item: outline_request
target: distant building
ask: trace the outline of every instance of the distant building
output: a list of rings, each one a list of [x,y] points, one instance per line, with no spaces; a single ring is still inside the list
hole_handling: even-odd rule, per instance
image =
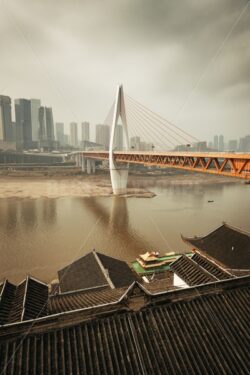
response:
[[[11,98],[7,96],[0,95],[0,141],[5,141],[9,142],[14,141],[13,136],[12,128],[11,109]]]
[[[40,135],[39,139],[42,140],[49,141],[53,141],[55,140],[54,131],[54,124],[53,119],[52,108],[42,107],[40,107],[39,110],[39,122],[40,128],[39,126],[40,131]]]
[[[32,99],[30,100],[31,110],[31,119],[32,137],[32,141],[37,142],[39,141],[39,108],[41,107],[41,103],[39,99]]]
[[[123,150],[123,126],[121,125],[117,125],[115,129],[114,141],[114,145],[115,149],[119,150]]]
[[[139,151],[140,149],[140,137],[138,136],[133,136],[135,137],[131,137],[130,140],[130,148],[134,150]]]
[[[70,144],[74,147],[78,147],[78,132],[77,123],[73,122],[71,122],[70,125]]]
[[[63,146],[65,142],[64,141],[64,123],[58,122],[55,124],[56,130],[56,140],[61,144],[59,145]]]
[[[32,148],[32,133],[31,110],[31,101],[27,99],[20,98],[15,100],[15,105],[16,127],[16,136],[17,148],[20,149],[27,149]]]
[[[214,141],[213,146],[215,150],[218,150],[219,148],[219,144],[218,135],[215,135],[214,137]]]
[[[228,150],[231,151],[237,151],[238,147],[238,141],[236,140],[229,140],[228,145]]]
[[[95,142],[88,141],[84,140],[86,141],[81,141],[80,145],[81,149],[86,150],[103,150],[103,145],[99,144]]]
[[[109,125],[102,124],[98,124],[97,126],[96,124],[96,143],[101,144],[103,145],[105,150],[108,150],[109,146],[110,136],[110,129]]]
[[[224,137],[225,136],[221,135],[219,137],[219,151],[224,151]]]
[[[69,135],[65,134],[64,135],[64,145],[69,145]]]
[[[52,108],[43,107],[39,107],[39,139],[40,147],[46,149],[53,149],[55,144],[54,127],[53,117]]]
[[[90,135],[89,122],[83,122],[81,125],[81,141],[89,141],[90,139]]]
[[[242,138],[240,138],[239,145],[239,151],[242,152],[250,152],[250,135],[248,135]]]

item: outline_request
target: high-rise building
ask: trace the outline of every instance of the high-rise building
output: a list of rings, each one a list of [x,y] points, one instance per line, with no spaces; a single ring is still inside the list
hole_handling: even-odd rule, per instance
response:
[[[60,144],[62,147],[64,144],[64,123],[58,122],[55,124],[56,128],[56,139]]]
[[[236,140],[229,140],[228,145],[228,150],[231,151],[237,151],[238,147],[238,141]]]
[[[219,149],[218,147],[219,151],[224,151],[224,137],[225,136],[221,135],[219,137]]]
[[[0,95],[0,140],[9,142],[14,141],[13,136],[12,128],[11,109],[11,98],[7,96]]]
[[[73,122],[71,122],[70,125],[70,142],[71,146],[76,147],[78,147],[78,132],[77,123]]]
[[[214,137],[214,141],[213,146],[216,151],[217,149],[218,151],[219,147],[218,135],[215,135]]]
[[[44,107],[43,106],[39,108],[39,140],[42,141],[46,141],[50,142],[55,140],[54,131],[54,126],[52,108]]]
[[[141,144],[140,137],[138,136],[133,136],[135,137],[131,137],[130,140],[130,147],[131,149],[139,151],[140,149],[140,142]]]
[[[239,143],[239,151],[242,152],[250,152],[250,135],[248,135],[242,138],[240,138]]]
[[[89,122],[83,122],[81,125],[81,141],[89,141],[90,139],[90,135]]]
[[[32,141],[37,142],[39,141],[39,109],[41,106],[41,101],[38,99],[32,99],[30,100],[31,110],[31,119],[32,137]]]
[[[121,151],[123,148],[123,126],[121,125],[117,125],[115,129],[114,140],[114,146],[116,149]]]
[[[30,100],[21,98],[22,99],[16,99],[15,101],[15,105],[16,127],[16,136],[17,148],[20,149],[27,149],[32,147],[32,136],[31,113],[31,104]]]
[[[110,129],[109,125],[102,124],[98,124],[97,126],[96,124],[96,143],[103,145],[105,150],[107,150],[109,149],[110,133]]]
[[[69,135],[68,134],[64,134],[64,145],[68,145],[67,146],[69,145]]]

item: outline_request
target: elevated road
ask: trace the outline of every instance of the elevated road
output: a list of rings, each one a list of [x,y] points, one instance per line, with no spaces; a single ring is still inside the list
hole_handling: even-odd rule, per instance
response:
[[[179,169],[198,172],[221,175],[241,178],[244,179],[250,179],[250,153],[233,153],[211,152],[156,152],[124,151],[116,151],[112,153],[119,169],[119,163],[140,164],[147,166],[154,166]],[[79,154],[88,159],[105,160],[109,160],[109,151],[80,151]]]

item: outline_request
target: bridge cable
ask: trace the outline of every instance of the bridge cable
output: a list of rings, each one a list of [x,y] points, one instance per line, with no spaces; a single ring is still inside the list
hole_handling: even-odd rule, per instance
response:
[[[170,126],[176,130],[172,130],[173,132],[177,130],[184,134],[190,138],[194,140],[193,141],[199,142],[199,139],[195,137],[183,130],[179,127],[174,124],[168,120],[167,120],[160,115],[154,112],[128,95],[126,93],[126,97],[141,107],[146,111],[150,113],[153,117],[157,118],[162,124],[169,127],[170,129]]]

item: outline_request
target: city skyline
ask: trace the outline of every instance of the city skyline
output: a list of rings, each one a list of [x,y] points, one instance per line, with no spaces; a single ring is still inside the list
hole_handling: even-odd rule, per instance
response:
[[[200,139],[211,139],[216,132],[228,134],[229,138],[235,138],[240,132],[243,136],[248,133],[250,113],[248,102],[250,93],[249,64],[249,11],[246,0],[236,2],[223,0],[219,3],[212,1],[205,1],[199,6],[192,0],[181,5],[162,1],[156,4],[149,0],[144,7],[141,1],[129,1],[123,5],[110,0],[105,6],[97,1],[73,2],[64,1],[61,10],[55,2],[44,1],[42,7],[36,2],[26,0],[21,3],[12,0],[7,3],[1,2],[0,22],[2,31],[7,35],[1,43],[3,49],[0,93],[14,97],[39,97],[44,102],[49,102],[57,121],[81,123],[85,118],[92,124],[103,123],[114,97],[115,86],[119,82],[123,82],[125,91],[148,107]],[[13,64],[15,55],[18,55],[18,64]],[[140,14],[138,22],[136,14]]]

